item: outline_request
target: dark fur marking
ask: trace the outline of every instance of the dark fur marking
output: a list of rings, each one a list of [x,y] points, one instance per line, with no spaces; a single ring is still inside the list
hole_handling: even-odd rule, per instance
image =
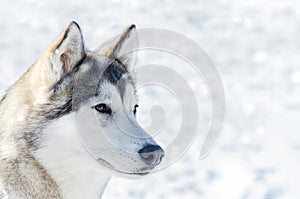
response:
[[[118,81],[122,81],[121,79],[123,75],[127,73],[127,71],[126,69],[119,60],[116,59],[107,67],[105,71],[104,71],[102,76],[104,80],[106,80],[115,85],[116,85],[117,89],[123,99],[124,91],[124,84]]]
[[[117,83],[126,72],[127,72],[124,66],[121,65],[119,61],[115,60],[110,64],[104,72],[103,74],[103,78],[116,85]]]
[[[0,101],[0,104],[4,101],[7,95],[8,94],[5,94]]]
[[[52,111],[49,113],[48,111],[46,118],[50,120],[54,120],[62,117],[65,115],[69,114],[72,110],[72,99],[69,99],[63,106],[59,107],[57,107]]]

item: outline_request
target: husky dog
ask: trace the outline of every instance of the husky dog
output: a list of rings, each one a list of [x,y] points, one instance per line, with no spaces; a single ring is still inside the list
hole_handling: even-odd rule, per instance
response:
[[[137,38],[135,26],[131,25],[118,36],[94,52],[86,51],[80,28],[76,22],[71,22],[65,30],[17,82],[12,85],[0,103],[0,198],[100,198],[104,188],[111,175],[120,175],[126,177],[136,177],[145,175],[152,171],[161,161],[164,155],[164,150],[140,127],[135,118],[137,103],[134,70],[133,66],[135,58],[134,53],[123,53],[137,44]]]

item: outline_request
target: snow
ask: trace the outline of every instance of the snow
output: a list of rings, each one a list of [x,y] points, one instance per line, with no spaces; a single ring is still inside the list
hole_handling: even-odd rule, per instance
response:
[[[203,139],[203,133],[209,125],[211,108],[208,93],[203,83],[199,84],[198,79],[179,67],[177,61],[171,60],[166,56],[159,59],[155,56],[147,56],[156,63],[172,64],[188,78],[190,84],[195,90],[197,98],[200,102],[200,132],[193,144],[183,157],[166,169],[137,180],[129,180],[115,177],[109,183],[103,198],[143,198],[147,199],[158,198],[221,199],[225,198],[236,199],[297,199],[300,195],[299,185],[300,173],[299,167],[300,159],[300,140],[298,135],[300,131],[300,83],[300,39],[299,35],[300,3],[295,0],[243,0],[239,1],[227,0],[192,0],[182,1],[178,0],[144,1],[132,0],[94,1],[74,0],[60,1],[56,0],[46,1],[26,0],[11,1],[3,0],[0,9],[0,89],[1,95],[33,63],[56,37],[69,21],[74,20],[80,24],[88,47],[93,48],[120,32],[126,26],[133,23],[139,28],[152,27],[169,29],[186,35],[202,46],[214,62],[222,78],[226,95],[226,118],[221,139],[210,156],[202,160],[198,159]],[[140,97],[143,105],[139,109],[139,121],[145,125],[151,123],[150,110],[145,105],[151,107],[158,104],[168,107],[166,129],[156,138],[165,147],[175,136],[172,132],[180,121],[177,102],[170,103],[170,94],[159,90],[152,91],[146,89],[141,91]]]

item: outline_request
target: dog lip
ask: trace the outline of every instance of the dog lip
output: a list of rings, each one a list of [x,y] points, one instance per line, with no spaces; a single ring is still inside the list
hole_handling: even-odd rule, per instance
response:
[[[132,173],[130,174],[143,176],[149,174],[151,172],[146,172],[142,173]]]
[[[134,175],[143,176],[148,174],[151,172],[125,172],[120,170],[114,169],[112,169],[122,174],[129,175]]]
[[[142,176],[146,175],[150,173],[149,169],[151,170],[155,167],[151,168],[153,167],[149,168],[145,168],[145,167],[141,169],[141,172],[127,172],[116,169],[115,167],[108,162],[103,159],[99,158],[98,157],[98,161],[103,165],[110,169],[120,173],[122,174],[129,175],[137,175]],[[145,172],[143,172],[143,170],[148,170]]]

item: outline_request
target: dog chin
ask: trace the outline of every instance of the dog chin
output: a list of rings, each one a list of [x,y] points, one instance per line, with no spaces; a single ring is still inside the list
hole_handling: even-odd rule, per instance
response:
[[[140,169],[140,171],[126,171],[120,170],[113,166],[113,165],[102,159],[98,159],[99,163],[104,167],[114,176],[118,176],[124,178],[133,179],[137,179],[142,177],[151,173],[151,171],[155,168],[153,167],[149,168],[145,168],[145,167]]]
[[[134,179],[138,179],[146,175],[150,174],[150,171],[144,172],[145,171],[137,172],[130,172],[122,171],[110,168],[110,169],[113,173],[116,176],[123,177],[121,178]]]
[[[132,180],[137,179],[139,179],[146,175],[150,174],[150,172],[146,173],[128,173],[124,174],[126,173],[121,173],[117,174],[119,177],[129,179],[134,179]]]

